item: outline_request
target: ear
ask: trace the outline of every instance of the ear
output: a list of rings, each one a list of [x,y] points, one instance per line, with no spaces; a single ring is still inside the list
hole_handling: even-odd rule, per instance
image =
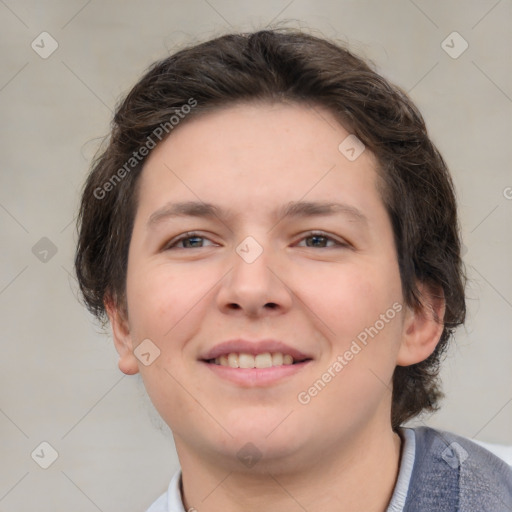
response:
[[[418,283],[418,288],[422,297],[422,306],[420,310],[416,311],[408,307],[405,314],[402,342],[398,354],[397,365],[402,366],[407,366],[421,362],[428,358],[434,351],[438,343],[444,328],[444,319],[446,303],[444,293],[441,286],[436,287],[423,283]]]
[[[113,299],[106,299],[104,303],[112,328],[114,343],[119,356],[119,360],[118,365],[120,370],[127,375],[132,375],[138,373],[139,369],[137,358],[133,355],[133,345],[126,313],[119,308],[115,303]]]

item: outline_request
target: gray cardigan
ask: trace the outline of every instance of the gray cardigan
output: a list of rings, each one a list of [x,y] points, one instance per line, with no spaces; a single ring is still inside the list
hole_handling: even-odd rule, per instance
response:
[[[446,432],[425,427],[415,427],[416,449],[415,460],[404,510],[406,512],[512,512],[512,468],[503,461],[485,449],[465,438]]]

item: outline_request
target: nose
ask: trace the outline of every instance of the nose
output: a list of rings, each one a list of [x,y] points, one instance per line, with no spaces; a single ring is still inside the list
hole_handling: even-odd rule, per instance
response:
[[[254,259],[255,253],[245,252],[242,244],[231,258],[232,267],[222,281],[217,297],[219,309],[224,313],[255,317],[273,315],[279,315],[289,310],[292,304],[293,298],[279,255],[261,246],[256,253],[262,252]],[[250,245],[246,247],[253,251],[255,247]]]

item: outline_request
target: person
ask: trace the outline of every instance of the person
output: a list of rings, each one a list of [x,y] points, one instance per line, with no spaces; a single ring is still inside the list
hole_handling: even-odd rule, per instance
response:
[[[499,511],[512,510],[512,471],[504,462],[466,438],[429,427],[406,428],[406,421],[438,408],[442,393],[438,376],[442,356],[465,316],[465,277],[454,186],[445,162],[429,136],[421,114],[405,92],[382,77],[371,65],[335,41],[287,28],[228,34],[188,46],[153,64],[118,106],[107,146],[96,155],[81,198],[75,268],[85,304],[100,320],[110,323],[122,373],[140,373],[151,401],[172,431],[180,466],[167,491],[150,507],[149,511],[409,511]]]

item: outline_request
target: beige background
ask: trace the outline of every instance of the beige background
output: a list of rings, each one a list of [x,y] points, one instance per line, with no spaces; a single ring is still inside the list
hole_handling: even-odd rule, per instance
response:
[[[3,42],[0,72],[1,144],[0,221],[2,241],[0,281],[1,348],[0,425],[0,511],[52,510],[122,512],[144,510],[165,488],[178,464],[169,434],[150,405],[138,377],[125,377],[119,372],[113,344],[77,300],[72,268],[75,235],[73,223],[81,186],[100,137],[107,133],[114,105],[153,61],[188,41],[203,40],[230,30],[250,30],[288,19],[289,25],[309,27],[314,33],[347,41],[352,49],[373,60],[383,74],[408,90],[423,112],[432,135],[453,172],[458,193],[470,286],[468,290],[469,318],[465,329],[460,330],[443,369],[446,397],[442,411],[423,422],[484,441],[512,445],[512,273],[510,264],[512,203],[512,75],[510,66],[512,1],[363,1],[305,0],[261,1],[209,0],[173,1],[28,1],[0,0],[0,30]],[[60,455],[45,471],[30,456],[43,440],[49,443]],[[457,58],[450,57],[440,44],[455,30],[470,46]],[[40,53],[51,49],[49,36],[37,37],[45,30],[59,43],[56,52],[44,59],[30,47],[34,39]],[[452,53],[464,48],[462,39],[447,39]],[[53,256],[48,241],[38,242],[46,236],[58,251]]]

